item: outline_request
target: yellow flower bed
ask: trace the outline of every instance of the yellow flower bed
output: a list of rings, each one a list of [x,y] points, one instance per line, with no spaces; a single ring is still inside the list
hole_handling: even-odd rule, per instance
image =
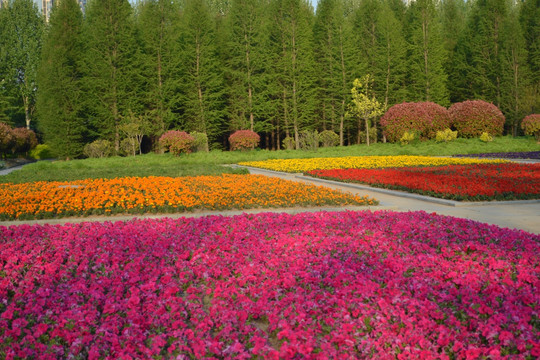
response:
[[[240,165],[285,172],[305,172],[319,169],[323,170],[334,169],[363,168],[376,168],[399,167],[422,166],[432,166],[455,165],[486,163],[495,163],[508,162],[503,160],[491,160],[468,158],[448,158],[425,156],[352,156],[345,157],[298,159],[282,159],[261,161],[245,162],[238,163]]]

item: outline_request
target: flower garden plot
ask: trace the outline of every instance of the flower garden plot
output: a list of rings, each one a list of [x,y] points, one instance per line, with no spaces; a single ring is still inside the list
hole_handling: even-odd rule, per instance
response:
[[[443,158],[427,156],[353,156],[349,157],[327,158],[293,159],[286,159],[244,162],[239,163],[239,165],[248,166],[277,171],[290,172],[305,172],[318,169],[338,169],[361,168],[379,168],[394,167],[417,166],[437,166],[457,164],[496,163],[505,162],[501,160],[472,159],[460,158]]]
[[[111,179],[93,179],[69,182],[40,182],[20,184],[0,184],[0,219],[13,219],[46,218],[60,216],[82,216],[96,214],[136,213],[159,212],[179,212],[200,209],[215,210],[301,206],[348,205],[375,205],[376,201],[367,197],[361,197],[326,188],[257,175],[224,175],[216,176],[182,177],[177,178],[163,177],[147,177],[143,178],[133,177]]]
[[[270,359],[409,358],[432,359],[498,357],[515,354],[524,359],[540,357],[539,311],[540,301],[540,236],[466,220],[418,212],[363,212],[240,215],[235,217],[214,216],[195,219],[170,219],[36,226],[0,227],[0,357],[13,358],[172,358],[266,358]]]
[[[355,182],[367,184],[373,186],[408,191],[447,199],[472,201],[491,200],[540,199],[540,164],[525,164],[506,163],[500,164],[452,165],[440,167],[369,169],[312,170],[307,174],[317,177],[347,182]]]
[[[527,159],[540,160],[540,151],[535,151],[533,152],[513,152],[491,153],[467,154],[453,155],[456,157],[463,157],[484,158],[490,158],[513,159]]]

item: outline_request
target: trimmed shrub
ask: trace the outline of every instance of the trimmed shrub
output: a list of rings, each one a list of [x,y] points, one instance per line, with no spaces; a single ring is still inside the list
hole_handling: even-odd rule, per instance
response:
[[[470,100],[451,105],[449,111],[455,128],[458,132],[460,137],[471,138],[479,137],[485,132],[492,136],[502,135],[504,127],[505,118],[501,111],[493,104],[480,100]]]
[[[12,150],[15,144],[15,136],[13,132],[13,130],[9,125],[0,122],[0,155],[2,155],[6,154]]]
[[[37,137],[34,131],[24,128],[16,128],[12,130],[15,139],[14,143],[14,152],[19,153],[23,153],[25,154],[36,147],[38,143]]]
[[[400,143],[403,145],[406,145],[413,141],[416,137],[415,133],[407,131],[403,135],[400,139]]]
[[[338,145],[340,141],[339,135],[333,131],[329,130],[323,130],[319,135],[319,140],[323,148],[324,147],[333,147]]]
[[[306,150],[317,151],[319,146],[319,134],[316,130],[312,131],[308,130],[303,130],[299,135],[299,140],[300,148],[304,150]]]
[[[437,131],[436,136],[436,142],[449,142],[454,140],[457,138],[458,132],[456,131],[452,131],[452,130],[448,128],[443,131]]]
[[[291,150],[295,149],[295,141],[293,137],[287,136],[289,137],[285,137],[282,142],[282,145],[285,150]]]
[[[114,150],[113,144],[109,141],[100,139],[84,146],[83,153],[84,155],[90,158],[102,158],[111,156],[113,154]]]
[[[388,141],[393,142],[400,141],[403,136],[406,132],[412,132],[419,135],[419,138],[426,138],[431,139],[436,136],[436,132],[451,127],[452,122],[448,110],[442,106],[432,102],[419,102],[417,103],[403,103],[392,106],[381,118],[380,123],[384,134]]]
[[[369,135],[370,143],[375,143],[377,139],[377,129],[373,127],[370,127],[369,131]],[[360,143],[362,144],[366,143],[366,132],[364,131],[360,131],[358,135],[359,137]]]
[[[493,141],[493,137],[488,133],[487,132],[483,132],[480,136],[479,139],[484,142],[491,142]]]
[[[192,147],[192,151],[195,152],[208,152],[209,150],[208,139],[207,134],[199,132],[194,131],[189,134],[194,138],[194,141]]]
[[[29,156],[37,160],[49,159],[54,158],[54,155],[49,145],[43,144],[38,144],[34,149],[30,151]]]
[[[231,150],[251,150],[258,146],[260,140],[260,136],[256,133],[250,130],[238,130],[229,136],[229,142]]]
[[[165,133],[160,137],[159,142],[164,149],[169,151],[175,155],[179,155],[183,153],[190,153],[193,145],[195,141],[195,138],[189,134],[183,131],[174,130],[170,130]]]
[[[524,131],[526,135],[530,135],[534,136],[537,142],[540,142],[540,114],[531,114],[527,116],[522,120],[521,126]]]

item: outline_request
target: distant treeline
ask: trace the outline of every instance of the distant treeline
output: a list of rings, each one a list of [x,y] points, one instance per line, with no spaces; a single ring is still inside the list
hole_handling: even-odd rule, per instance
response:
[[[211,148],[225,147],[228,136],[235,130],[250,129],[260,134],[262,147],[279,149],[285,137],[293,138],[303,130],[334,130],[344,145],[355,143],[364,124],[348,115],[353,80],[369,74],[373,77],[372,92],[385,108],[404,102],[431,101],[444,106],[470,99],[482,99],[498,106],[506,117],[506,132],[516,135],[523,116],[540,110],[540,8],[538,0],[416,0],[407,5],[401,0],[319,0],[316,12],[307,0],[143,0],[133,6],[126,0],[89,0],[83,15],[76,0],[58,0],[47,23],[31,0],[10,0],[9,5],[0,9],[0,121],[16,126],[25,125],[35,129],[61,157],[80,157],[84,145],[97,139],[110,140],[118,152],[123,138],[142,133],[154,145],[161,134],[170,129],[207,134]]]

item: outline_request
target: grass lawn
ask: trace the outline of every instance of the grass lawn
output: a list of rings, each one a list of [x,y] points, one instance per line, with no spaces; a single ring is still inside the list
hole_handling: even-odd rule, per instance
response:
[[[423,155],[444,156],[492,152],[540,151],[540,146],[531,138],[513,138],[509,136],[496,138],[493,142],[485,143],[477,139],[458,139],[450,143],[437,143],[433,141],[420,142],[403,146],[399,144],[377,143],[370,146],[360,145],[343,147],[321,148],[317,151],[285,150],[276,151],[260,150],[245,152],[236,151],[232,152],[213,151],[208,153],[195,153],[178,157],[167,154],[162,155],[150,154],[134,157],[116,157],[104,159],[90,159],[66,161],[41,161],[27,166],[6,176],[0,177],[0,183],[20,183],[36,181],[69,181],[93,178],[109,178],[132,176],[165,176],[176,177],[180,176],[213,175],[225,173],[245,173],[245,170],[231,168],[222,166],[222,164],[233,164],[244,161],[255,161],[271,159],[278,159],[378,155]]]

